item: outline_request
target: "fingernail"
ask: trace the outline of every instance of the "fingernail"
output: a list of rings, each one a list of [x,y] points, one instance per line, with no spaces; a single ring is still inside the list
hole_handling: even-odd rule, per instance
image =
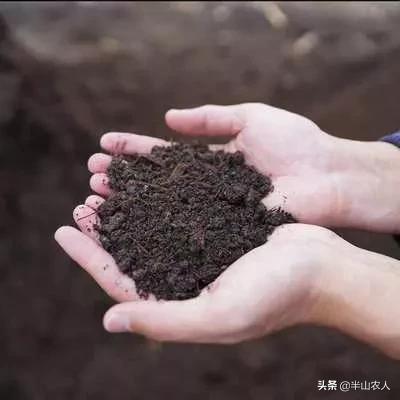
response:
[[[124,314],[118,313],[114,313],[106,317],[104,322],[105,328],[108,332],[117,333],[129,331],[129,318]]]
[[[182,110],[174,109],[170,109],[169,111],[168,109],[167,115],[168,115],[170,116],[180,112]]]
[[[174,113],[180,113],[190,111],[190,109],[184,108],[180,109],[171,109],[167,112],[171,114]]]

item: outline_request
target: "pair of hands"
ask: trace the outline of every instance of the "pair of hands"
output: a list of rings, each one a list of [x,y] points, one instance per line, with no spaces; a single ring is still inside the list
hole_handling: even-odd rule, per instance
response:
[[[213,146],[228,151],[242,151],[247,162],[260,172],[271,176],[275,190],[264,201],[267,206],[281,206],[303,223],[280,226],[270,237],[267,243],[253,250],[235,262],[206,290],[196,298],[184,301],[139,300],[132,281],[120,273],[113,259],[99,244],[93,225],[97,220],[95,210],[110,193],[105,172],[112,156],[105,154],[95,154],[89,159],[88,168],[93,173],[89,185],[100,196],[92,195],[73,211],[74,218],[80,230],[70,227],[59,228],[54,236],[63,249],[82,267],[86,270],[111,297],[121,303],[109,309],[104,318],[104,327],[111,332],[136,332],[157,340],[224,343],[231,343],[261,336],[273,331],[299,323],[330,323],[322,317],[327,308],[327,293],[331,287],[332,270],[336,268],[337,276],[355,260],[359,260],[361,251],[321,226],[353,227],[393,233],[398,222],[393,216],[400,210],[393,206],[392,185],[385,187],[384,174],[393,157],[398,157],[397,150],[387,143],[362,143],[337,138],[324,133],[311,121],[301,116],[262,104],[243,104],[230,106],[205,106],[188,110],[170,110],[166,115],[167,126],[185,135],[206,136],[227,136],[231,139],[227,144]],[[101,139],[101,146],[107,153],[148,153],[154,145],[168,145],[162,139],[124,133],[107,133]],[[339,253],[348,261],[335,265]]]

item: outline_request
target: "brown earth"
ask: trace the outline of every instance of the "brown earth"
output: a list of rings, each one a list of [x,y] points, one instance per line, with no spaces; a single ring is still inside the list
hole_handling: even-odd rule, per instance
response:
[[[154,295],[157,299],[182,300],[198,296],[202,290],[212,283],[225,269],[251,250],[264,244],[277,226],[295,221],[291,215],[280,209],[267,209],[261,201],[273,190],[271,180],[245,164],[242,152],[226,153],[221,151],[211,152],[207,145],[175,143],[167,147],[154,147],[149,155],[138,154],[128,157],[114,157],[107,171],[109,185],[113,192],[98,208],[99,224],[94,228],[98,231],[100,241],[105,250],[112,255],[119,269],[134,280],[138,295],[144,298]]]
[[[343,137],[372,140],[399,127],[400,67],[400,10],[395,3],[380,5],[351,3],[323,5],[304,3],[280,4],[280,13],[266,3],[160,3],[20,3],[2,2],[0,6],[0,178],[0,223],[0,309],[1,325],[0,398],[9,399],[157,399],[161,397],[203,399],[339,399],[345,397],[337,392],[319,394],[316,388],[318,379],[387,380],[393,390],[367,396],[379,399],[398,399],[400,390],[400,364],[334,331],[312,327],[298,327],[258,341],[230,347],[186,345],[156,345],[137,337],[108,335],[101,327],[101,317],[111,302],[93,282],[62,254],[53,241],[52,234],[59,225],[72,221],[70,212],[88,193],[88,173],[85,166],[87,156],[98,150],[98,137],[107,130],[126,130],[167,137],[171,135],[163,125],[163,113],[167,108],[208,103],[223,104],[250,101],[260,101],[288,108],[311,117],[325,130]],[[390,236],[345,231],[341,233],[355,244],[399,258],[399,248]],[[355,392],[346,396],[353,399],[365,398],[365,393]]]

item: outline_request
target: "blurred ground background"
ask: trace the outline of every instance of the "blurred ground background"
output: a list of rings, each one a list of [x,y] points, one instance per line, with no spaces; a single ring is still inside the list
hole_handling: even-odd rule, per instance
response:
[[[0,399],[12,400],[27,399],[193,399],[340,399],[345,397],[338,392],[317,393],[317,380],[324,379],[387,380],[392,390],[378,393],[350,392],[346,398],[398,399],[400,392],[400,364],[336,332],[308,327],[292,329],[263,340],[230,347],[182,345],[155,345],[140,338],[105,334],[101,325],[102,315],[112,301],[57,248],[51,235],[59,225],[72,222],[71,209],[89,194],[86,161],[89,155],[98,150],[99,135],[109,130],[125,130],[161,136],[171,135],[163,125],[163,114],[169,107],[261,101],[302,113],[312,118],[324,129],[339,136],[371,141],[400,127],[400,6],[396,3],[346,2],[342,3],[206,2],[121,3],[117,2],[0,2],[0,354]],[[346,231],[343,236],[361,246],[399,258],[399,250],[390,236]]]

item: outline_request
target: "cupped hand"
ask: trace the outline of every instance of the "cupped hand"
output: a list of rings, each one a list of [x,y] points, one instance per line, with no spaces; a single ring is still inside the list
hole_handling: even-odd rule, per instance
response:
[[[323,132],[311,121],[302,116],[262,104],[250,103],[230,106],[207,105],[198,108],[183,110],[170,110],[166,115],[166,122],[170,128],[185,135],[200,136],[208,136],[211,142],[218,136],[229,137],[229,142],[224,145],[215,145],[211,148],[233,152],[242,151],[247,163],[254,166],[258,171],[271,177],[275,191],[264,200],[267,206],[281,206],[294,215],[300,222],[330,226],[340,225],[339,219],[343,207],[338,173],[341,161],[336,152],[336,143],[335,138]],[[165,140],[125,133],[110,133],[103,136],[101,142],[102,148],[113,154],[117,153],[130,154],[136,152],[149,152],[154,145],[166,145]],[[101,195],[106,196],[110,193],[105,173],[111,157],[105,154],[94,154],[89,161],[89,168],[94,174],[91,180],[91,188]]]
[[[183,301],[169,301],[143,300],[138,298],[132,281],[120,274],[112,258],[98,244],[92,231],[95,215],[77,221],[84,233],[70,227],[60,228],[56,234],[56,240],[73,259],[92,275],[102,288],[116,300],[124,302],[111,308],[106,314],[104,320],[105,328],[111,332],[135,332],[160,341],[174,341],[212,343],[231,343],[258,337],[281,328],[309,321],[313,307],[319,296],[319,283],[322,266],[328,263],[335,251],[336,242],[340,240],[336,235],[324,228],[300,224],[290,224],[279,227],[270,237],[267,243],[253,250],[235,262],[213,283],[202,291],[198,297]],[[86,204],[96,207],[99,200],[95,197],[90,197]],[[91,209],[82,205],[76,212],[83,216]]]

